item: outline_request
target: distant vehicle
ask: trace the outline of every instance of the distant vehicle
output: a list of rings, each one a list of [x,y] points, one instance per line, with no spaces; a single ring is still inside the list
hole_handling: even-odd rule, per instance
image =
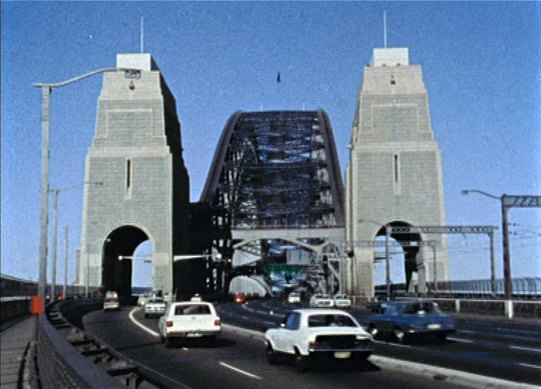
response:
[[[221,321],[212,303],[201,301],[195,301],[190,301],[178,302],[169,304],[164,315],[159,319],[159,329],[160,339],[167,347],[171,347],[176,340],[189,339],[197,339],[206,338],[210,345],[214,345],[216,338],[221,331]]]
[[[288,357],[294,360],[298,370],[303,371],[309,367],[312,360],[317,359],[344,360],[364,360],[372,353],[372,336],[364,330],[350,314],[340,310],[332,309],[297,309],[288,313],[279,328],[268,329],[265,334],[267,346],[266,350],[268,362],[272,364],[278,363],[282,357]]]
[[[442,313],[435,302],[427,300],[416,300],[412,301],[389,301],[381,305],[380,312],[370,315],[366,322],[369,332],[375,337],[390,335],[394,337],[400,343],[415,337],[425,337],[429,336],[434,337],[440,340],[445,340],[447,336],[456,331],[456,321],[452,316]]]
[[[146,318],[151,317],[158,317],[162,316],[165,312],[167,304],[164,298],[150,298],[146,303],[144,307],[145,316]]]
[[[345,294],[335,294],[333,298],[334,307],[338,308],[339,309],[350,309],[352,306],[352,302],[350,298]]]
[[[115,291],[107,291],[106,294],[103,305],[103,310],[105,311],[116,310],[120,310],[120,303],[118,297],[118,293]]]
[[[190,300],[191,301],[203,301],[203,299],[199,294],[195,294]]]
[[[239,304],[244,304],[246,301],[246,295],[244,293],[240,292],[235,294],[234,301],[235,302]]]
[[[292,292],[288,295],[287,302],[290,304],[297,304],[301,303],[301,294],[298,292]]]
[[[144,295],[140,295],[137,300],[137,305],[141,307],[145,307],[144,306],[148,300],[150,296],[146,295],[148,294],[142,294]]]
[[[310,299],[310,307],[315,308],[332,308],[334,303],[332,298],[329,295],[325,294],[314,294]]]

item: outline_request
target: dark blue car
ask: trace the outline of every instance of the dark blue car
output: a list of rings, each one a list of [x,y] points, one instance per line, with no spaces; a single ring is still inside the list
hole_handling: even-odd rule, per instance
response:
[[[456,323],[453,317],[441,312],[435,302],[427,300],[411,300],[409,301],[390,301],[381,304],[379,309],[373,309],[377,312],[370,315],[366,322],[369,332],[375,337],[393,336],[399,342],[403,342],[408,339],[427,336],[434,337],[440,340],[445,340],[447,336],[456,330]]]

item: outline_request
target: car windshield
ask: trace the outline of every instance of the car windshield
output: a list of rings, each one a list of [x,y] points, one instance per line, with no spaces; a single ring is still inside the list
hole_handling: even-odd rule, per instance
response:
[[[151,304],[153,303],[157,303],[158,304],[166,302],[162,299],[152,299],[147,302]]]
[[[401,310],[403,314],[431,313],[439,312],[437,305],[432,302],[417,302],[413,303],[408,303],[403,306]]]
[[[331,327],[335,326],[346,327],[357,327],[356,323],[348,316],[344,315],[336,314],[318,314],[309,316],[308,321],[308,327]]]
[[[175,315],[200,315],[211,314],[209,306],[205,304],[193,304],[189,305],[179,305],[175,307]]]

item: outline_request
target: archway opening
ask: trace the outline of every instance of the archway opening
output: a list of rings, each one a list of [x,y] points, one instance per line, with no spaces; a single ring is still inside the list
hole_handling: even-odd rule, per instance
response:
[[[389,237],[389,267],[392,293],[404,293],[414,291],[418,286],[418,282],[421,281],[418,275],[420,269],[418,266],[418,257],[421,245],[421,236],[417,233],[392,233]],[[385,249],[386,230],[383,225],[378,231],[375,238],[376,242],[381,242],[377,244],[374,251],[375,279],[376,289],[387,287],[386,277],[387,271],[386,248]],[[412,225],[403,221],[395,221],[388,224],[393,227],[411,227]]]
[[[153,253],[153,248],[151,240],[146,240],[138,245],[133,254],[132,259],[132,286],[131,291],[132,295],[139,295],[153,288],[154,284],[154,270],[152,261]]]
[[[132,282],[132,270],[133,266],[132,261],[136,248],[143,242],[149,240],[149,237],[139,228],[132,226],[123,226],[111,232],[107,238],[108,244],[104,246],[104,250],[102,260],[102,287],[104,291],[113,290],[118,292],[121,297],[131,296]]]

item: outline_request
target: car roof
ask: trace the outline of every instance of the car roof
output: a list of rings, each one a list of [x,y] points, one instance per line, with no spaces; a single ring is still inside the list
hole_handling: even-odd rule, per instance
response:
[[[290,312],[297,312],[303,315],[320,314],[344,314],[349,315],[348,313],[342,310],[337,309],[321,308],[303,308],[299,309],[296,309]]]
[[[212,303],[204,301],[182,301],[178,302],[175,302],[171,304],[172,306],[185,305],[212,305]]]

